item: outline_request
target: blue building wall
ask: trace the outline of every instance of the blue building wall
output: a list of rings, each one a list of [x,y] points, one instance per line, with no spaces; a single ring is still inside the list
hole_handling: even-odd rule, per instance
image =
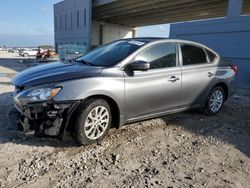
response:
[[[170,38],[174,38],[185,39],[199,42],[204,44],[210,47],[219,53],[223,57],[231,61],[238,66],[239,72],[238,71],[237,83],[238,87],[245,88],[250,88],[250,16],[239,16],[237,17],[232,17],[216,19],[199,21],[179,23],[175,24],[171,24],[170,29]]]

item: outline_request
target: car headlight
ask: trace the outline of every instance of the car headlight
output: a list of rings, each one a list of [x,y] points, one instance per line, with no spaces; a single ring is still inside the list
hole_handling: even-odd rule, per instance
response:
[[[38,88],[36,89],[30,89],[22,92],[18,94],[14,97],[14,100],[18,102],[19,101],[26,102],[24,103],[32,102],[36,102],[45,101],[51,99],[57,95],[60,91],[63,88]]]
[[[27,96],[31,98],[30,100],[33,101],[41,101],[51,99],[57,95],[61,89],[62,88],[53,88],[55,89],[49,88],[42,88],[40,89],[36,89],[30,92]]]

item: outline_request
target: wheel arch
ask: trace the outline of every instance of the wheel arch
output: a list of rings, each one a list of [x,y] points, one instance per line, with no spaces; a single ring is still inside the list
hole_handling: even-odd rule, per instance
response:
[[[86,99],[86,100],[91,99],[102,99],[106,101],[109,105],[111,110],[112,116],[112,126],[110,127],[119,128],[120,126],[120,116],[121,112],[118,104],[114,99],[106,95],[105,95],[97,94],[99,95],[94,95],[90,96],[87,98]]]
[[[83,100],[77,101],[69,111],[73,111],[68,114],[70,117],[65,118],[68,119],[66,122],[65,126],[63,128],[63,135],[61,136],[64,136],[66,132],[66,130],[71,131],[69,132],[73,131],[73,126],[69,126],[73,124],[75,115],[77,114],[78,107],[86,102],[86,100],[93,99],[102,99],[106,101],[110,106],[112,117],[112,123],[111,127],[114,128],[120,128],[120,121],[121,123],[120,116],[121,112],[118,104],[114,99],[106,95],[102,95],[98,94],[99,95],[92,95],[88,97]]]
[[[223,82],[220,82],[216,84],[212,89],[219,86],[220,87],[222,87],[225,93],[225,101],[228,99],[229,91],[228,85],[227,84]]]

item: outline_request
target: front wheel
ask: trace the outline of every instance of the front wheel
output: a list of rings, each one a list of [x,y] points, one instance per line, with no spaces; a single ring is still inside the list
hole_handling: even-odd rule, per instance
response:
[[[86,101],[84,104],[79,107],[78,112],[76,119],[75,130],[77,142],[81,144],[84,145],[92,144],[96,142],[100,141],[105,137],[109,130],[111,125],[111,112],[110,108],[108,104],[105,100],[99,99],[93,99]]]
[[[209,95],[207,99],[206,105],[204,109],[204,112],[208,115],[216,115],[221,109],[224,103],[225,99],[225,92],[223,88],[219,86],[216,86],[218,87],[213,88]]]

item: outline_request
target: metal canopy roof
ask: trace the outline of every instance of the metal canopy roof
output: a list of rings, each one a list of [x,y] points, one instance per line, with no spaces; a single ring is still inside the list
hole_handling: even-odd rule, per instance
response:
[[[225,17],[227,14],[228,0],[106,0],[105,3],[97,4],[99,3],[94,4],[93,9],[93,20],[96,21],[105,22],[135,27],[149,25],[157,24],[178,22],[185,21],[189,21],[201,19],[206,19],[220,17]],[[250,0],[244,0],[243,13],[250,13]]]

